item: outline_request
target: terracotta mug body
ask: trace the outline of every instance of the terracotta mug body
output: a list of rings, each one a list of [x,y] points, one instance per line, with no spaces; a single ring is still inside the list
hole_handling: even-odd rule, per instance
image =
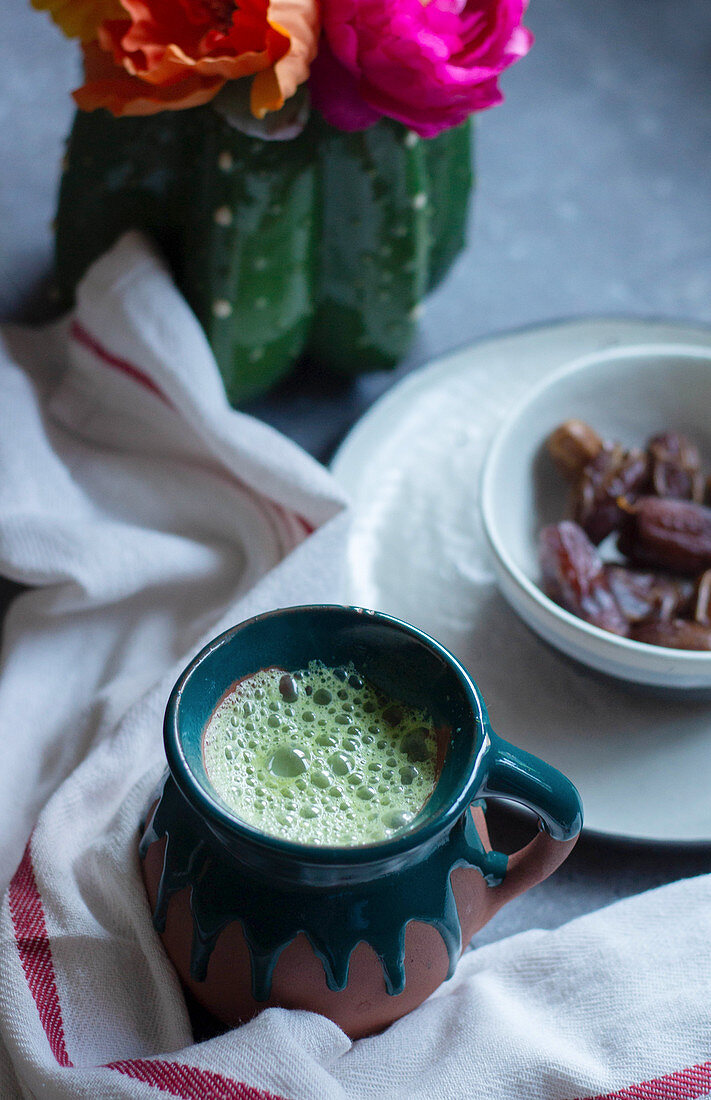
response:
[[[141,844],[143,873],[156,927],[185,987],[216,1018],[233,1027],[272,1005],[312,1010],[330,1017],[353,1039],[377,1032],[417,1006],[452,973],[463,947],[506,901],[546,878],[568,855],[582,826],[582,807],[575,787],[555,769],[499,738],[491,728],[482,698],[469,674],[446,649],[420,631],[391,617],[354,608],[316,606],[284,609],[251,619],[218,637],[192,661],[173,689],[166,713],[165,740],[169,770],[146,815]],[[246,675],[271,666],[295,671],[314,659],[334,668],[351,661],[363,676],[393,698],[428,709],[442,733],[436,788],[410,828],[386,841],[343,848],[309,846],[262,834],[235,816],[211,788],[203,766],[202,737],[212,711],[231,685]],[[484,798],[497,795],[520,802],[538,814],[541,830],[532,842],[511,857],[492,851],[486,826]]]

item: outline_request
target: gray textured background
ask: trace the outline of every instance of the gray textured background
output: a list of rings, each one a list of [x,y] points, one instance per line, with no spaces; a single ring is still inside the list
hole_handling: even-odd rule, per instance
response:
[[[375,375],[349,385],[313,375],[308,369],[249,410],[270,421],[324,460],[359,414],[397,378],[435,356],[487,334],[572,316],[629,315],[711,323],[711,194],[711,0],[534,0],[526,21],[538,38],[530,56],[504,76],[505,104],[479,117],[477,140],[478,189],[467,249],[442,287],[429,300],[416,346],[394,376]],[[2,0],[3,32],[0,38],[0,318],[37,318],[47,315],[46,287],[51,255],[51,220],[62,145],[73,112],[68,93],[79,77],[77,52],[27,0]],[[553,880],[506,907],[478,938],[481,943],[533,925],[549,927],[620,897],[676,878],[711,870],[711,847],[667,848],[583,838],[571,859]],[[500,842],[514,844],[525,831],[520,821],[505,814],[494,817]]]

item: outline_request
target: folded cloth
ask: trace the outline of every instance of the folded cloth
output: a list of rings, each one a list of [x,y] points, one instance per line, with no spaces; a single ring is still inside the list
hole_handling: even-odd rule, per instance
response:
[[[376,1037],[352,1043],[332,1022],[313,1014],[271,1008],[243,1027],[195,1045],[180,985],[153,930],[138,867],[137,823],[164,765],[161,730],[164,704],[178,672],[207,639],[255,612],[301,602],[338,600],[348,510],[327,471],[276,432],[229,408],[203,332],[143,240],[132,234],[93,267],[80,288],[75,317],[42,331],[5,330],[0,360],[0,573],[32,587],[14,602],[6,620],[0,686],[0,883],[5,891],[0,917],[0,1098],[150,1098],[159,1094],[203,1100],[328,1100],[332,1098],[533,1098],[543,1100],[608,1095],[644,1100],[701,1097],[711,1092],[711,1026],[709,1022],[711,877],[689,880],[624,902],[552,932],[529,932],[464,956],[454,977],[419,1009]]]

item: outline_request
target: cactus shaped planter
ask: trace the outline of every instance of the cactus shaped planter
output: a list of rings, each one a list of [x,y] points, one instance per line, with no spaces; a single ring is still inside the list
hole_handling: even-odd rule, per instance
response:
[[[443,277],[463,245],[471,185],[470,122],[425,141],[398,123],[385,120],[362,132],[346,133],[327,126],[315,113],[300,136],[286,142],[267,141],[238,132],[211,106],[141,118],[115,118],[106,112],[78,113],[69,141],[56,222],[56,274],[62,301],[69,306],[82,273],[126,230],[137,227],[153,237],[171,265],[176,281],[204,328],[214,352],[230,401],[237,405],[268,390],[304,356],[329,369],[352,374],[393,367],[406,352],[413,336],[421,298]]]

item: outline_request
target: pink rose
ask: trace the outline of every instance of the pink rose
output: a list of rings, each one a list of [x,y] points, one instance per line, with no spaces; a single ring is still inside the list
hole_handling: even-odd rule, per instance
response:
[[[497,86],[498,74],[527,53],[534,38],[520,23],[528,0],[325,0],[322,13],[324,34],[311,72],[311,87],[314,103],[332,125],[345,130],[364,129],[385,115],[404,123],[425,138],[463,122],[470,114],[500,102],[503,97]]]

